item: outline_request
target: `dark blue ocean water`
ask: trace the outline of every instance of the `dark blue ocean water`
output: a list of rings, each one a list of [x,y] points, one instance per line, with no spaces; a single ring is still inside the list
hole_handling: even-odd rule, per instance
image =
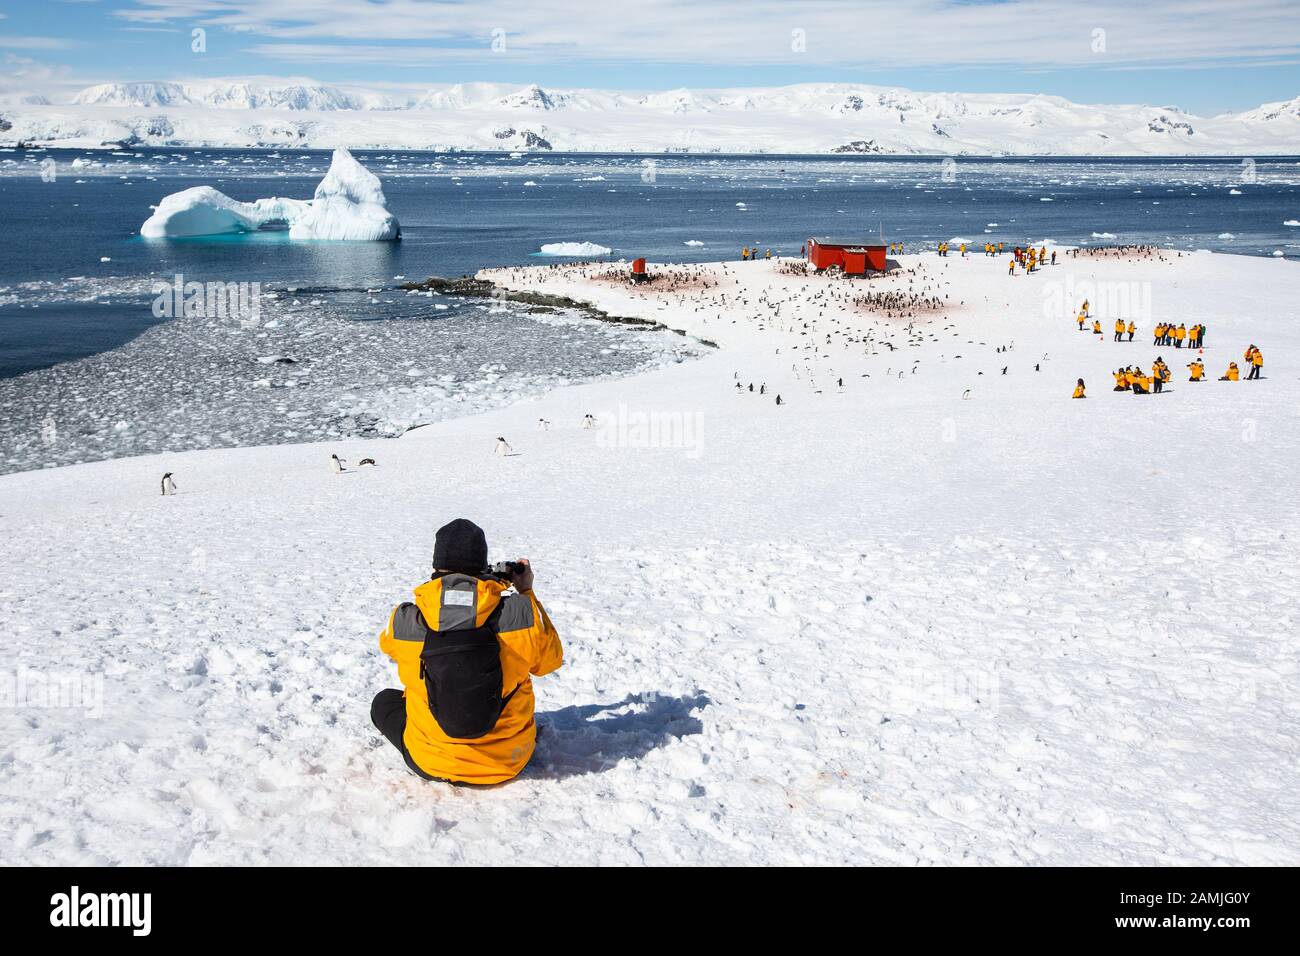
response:
[[[146,149],[123,152],[68,150],[0,152],[0,379],[115,348],[154,324],[148,280],[182,273],[187,281],[260,282],[264,288],[344,289],[393,287],[397,276],[458,275],[486,266],[534,261],[542,243],[586,240],[612,248],[614,256],[690,261],[735,257],[745,243],[793,254],[808,235],[886,236],[915,248],[952,238],[1106,244],[1155,243],[1181,248],[1300,257],[1300,229],[1283,223],[1300,219],[1300,159],[1288,156],[1244,165],[1240,159],[959,159],[946,167],[939,158],[644,156],[358,153],[358,158],[380,177],[404,236],[398,243],[292,243],[283,232],[236,238],[149,242],[137,229],[163,195],[191,186],[210,183],[238,200],[278,195],[307,199],[330,162],[327,152]],[[458,307],[418,314],[377,305],[364,295],[339,293],[338,304],[357,320],[451,319]]]

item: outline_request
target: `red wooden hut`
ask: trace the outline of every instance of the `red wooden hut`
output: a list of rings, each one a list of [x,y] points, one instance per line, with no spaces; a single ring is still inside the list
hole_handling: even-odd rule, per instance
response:
[[[818,271],[837,266],[850,275],[863,275],[870,271],[882,271],[886,269],[887,245],[851,240],[809,238],[807,245],[807,259]]]

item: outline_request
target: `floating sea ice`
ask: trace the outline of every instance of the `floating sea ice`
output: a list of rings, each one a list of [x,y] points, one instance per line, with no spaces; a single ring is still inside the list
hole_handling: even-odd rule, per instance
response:
[[[564,256],[603,256],[611,254],[612,249],[590,242],[561,242],[544,244],[540,248],[541,255]]]
[[[1234,188],[1229,191],[1229,195],[1243,195],[1242,191]]]
[[[1300,227],[1300,220],[1291,219],[1284,221],[1283,225],[1290,227]]]
[[[111,257],[101,256],[99,261],[102,263],[106,263],[111,261]]]
[[[1235,235],[1229,232],[1218,234],[1218,238],[1224,240],[1230,240],[1235,239]]]
[[[335,149],[330,168],[316,188],[313,200],[270,198],[247,203],[236,201],[210,186],[193,187],[165,197],[139,231],[147,238],[193,237],[253,232],[267,224],[281,222],[290,225],[290,239],[375,241],[401,238],[398,222],[385,208],[386,201],[378,178],[359,164],[346,149]]]
[[[1116,234],[1105,232],[1098,233],[1098,232],[1091,233],[1091,237],[1097,239],[1113,239],[1117,238]]]
[[[692,247],[700,247],[704,246],[704,242],[697,240],[687,240],[683,244]],[[1296,224],[1300,225],[1300,223]]]

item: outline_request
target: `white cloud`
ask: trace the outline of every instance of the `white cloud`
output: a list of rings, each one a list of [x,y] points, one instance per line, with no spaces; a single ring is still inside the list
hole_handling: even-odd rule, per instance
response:
[[[291,61],[322,55],[369,62],[415,62],[424,57],[492,62],[492,30],[505,30],[508,57],[534,61],[563,57],[567,62],[601,64],[627,62],[888,67],[929,66],[1127,66],[1290,57],[1300,46],[1300,22],[1292,0],[1239,0],[1227,8],[1220,0],[1100,0],[1096,3],[1028,0],[973,4],[967,0],[899,0],[895,2],[756,0],[741,3],[662,0],[634,7],[594,0],[555,0],[541,5],[502,0],[138,0],[118,14],[136,23],[195,23],[247,33],[262,41],[261,52]],[[805,51],[792,49],[794,30],[804,31]],[[1095,30],[1105,30],[1105,51],[1096,52]]]
[[[63,49],[69,49],[79,45],[76,41],[53,37],[37,36],[22,36],[0,35],[0,49],[48,50]]]

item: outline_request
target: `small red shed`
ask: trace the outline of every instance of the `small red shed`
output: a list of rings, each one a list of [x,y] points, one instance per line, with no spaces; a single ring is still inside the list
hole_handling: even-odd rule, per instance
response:
[[[631,269],[631,275],[633,282],[643,282],[648,281],[649,277],[646,268],[646,259],[643,257],[634,260]]]
[[[882,243],[870,243],[854,240],[822,239],[810,238],[807,244],[807,260],[819,271],[835,266],[839,267],[848,275],[862,275],[869,271],[884,271],[887,267],[886,261],[887,245]]]

